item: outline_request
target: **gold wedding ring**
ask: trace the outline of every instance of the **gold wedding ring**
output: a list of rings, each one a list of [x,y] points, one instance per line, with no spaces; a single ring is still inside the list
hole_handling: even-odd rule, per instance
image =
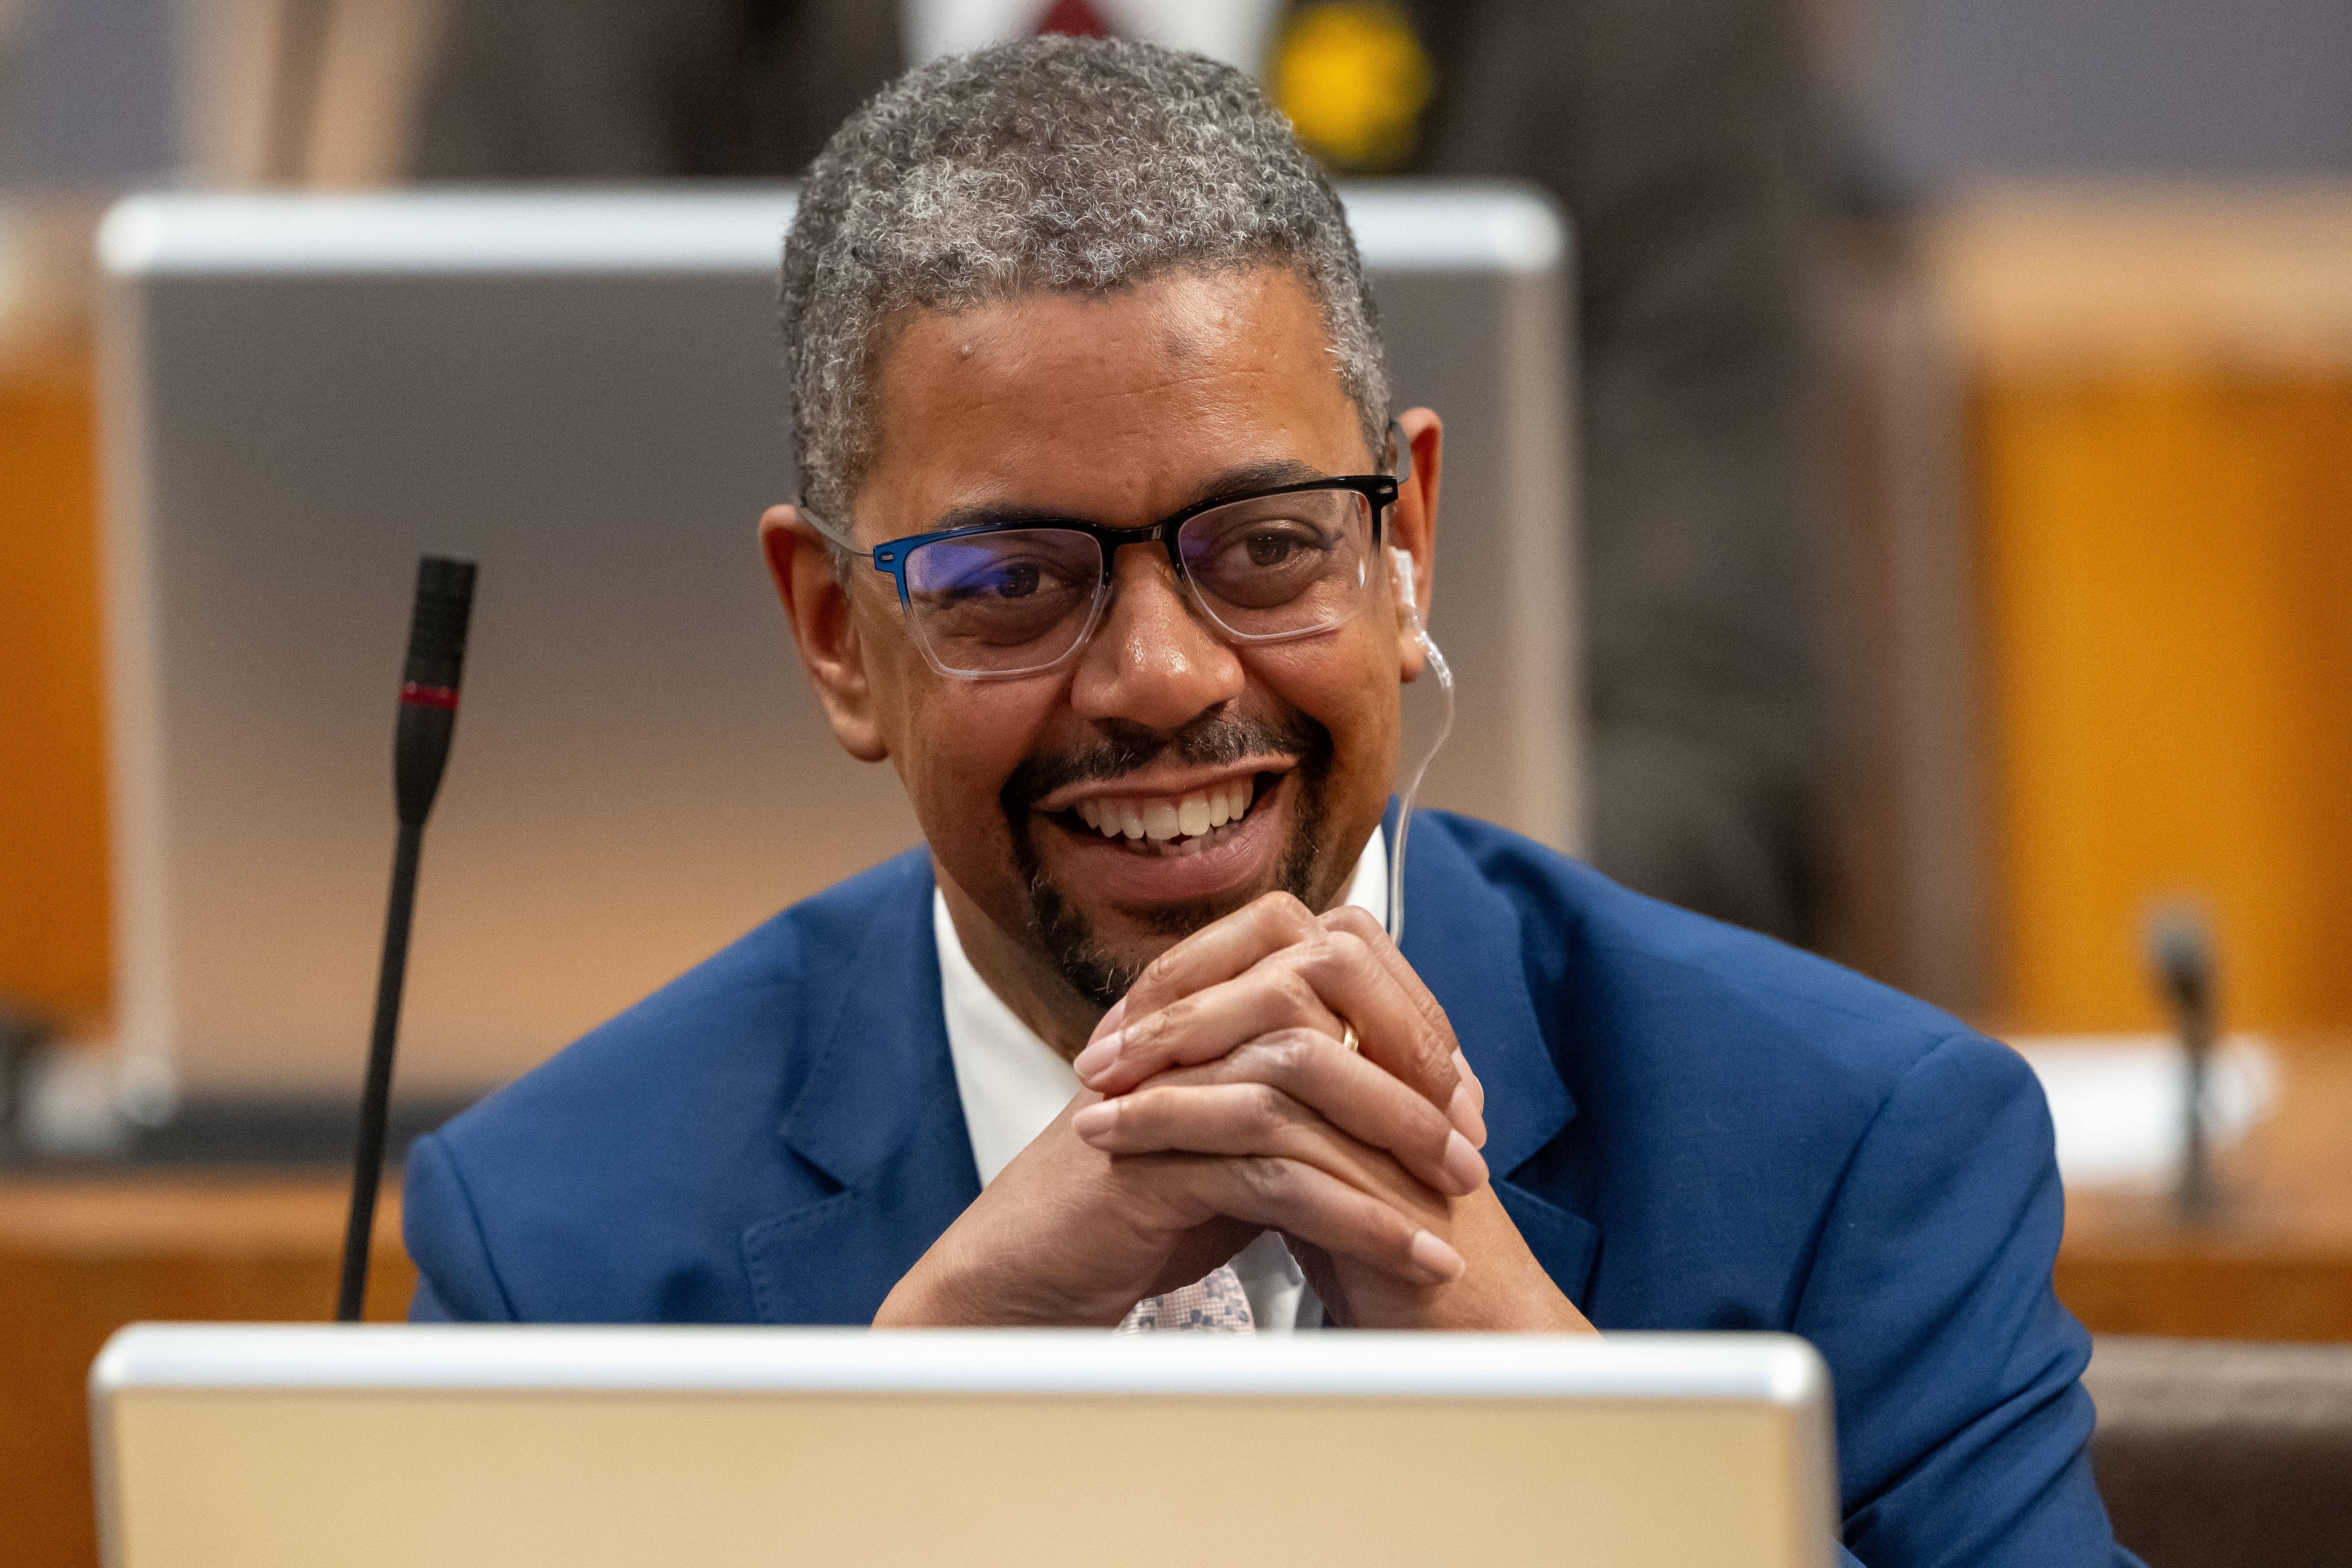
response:
[[[1343,1035],[1340,1042],[1344,1049],[1350,1053],[1358,1053],[1360,1049],[1360,1039],[1353,1024],[1342,1018]]]

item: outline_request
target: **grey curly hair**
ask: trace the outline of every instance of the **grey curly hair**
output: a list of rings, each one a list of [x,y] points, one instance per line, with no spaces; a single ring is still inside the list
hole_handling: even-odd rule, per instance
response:
[[[1048,37],[940,59],[907,72],[842,124],[812,166],[783,248],[781,314],[803,504],[843,531],[871,451],[872,376],[892,318],[908,310],[954,310],[1032,291],[1106,292],[1175,269],[1286,264],[1302,279],[1321,310],[1336,369],[1376,458],[1384,447],[1391,390],[1372,300],[1339,199],[1282,117],[1244,74],[1205,58],[1135,43]]]

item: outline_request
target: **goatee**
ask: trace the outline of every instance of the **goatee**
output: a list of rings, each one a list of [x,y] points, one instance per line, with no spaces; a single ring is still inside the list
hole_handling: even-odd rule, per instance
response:
[[[1334,750],[1328,729],[1301,713],[1282,723],[1206,715],[1171,734],[1116,720],[1099,724],[1100,741],[1081,750],[1028,759],[1014,770],[999,794],[1015,859],[1028,892],[1033,932],[1066,983],[1099,1008],[1108,1008],[1128,992],[1148,960],[1118,957],[1106,948],[1090,922],[1045,869],[1034,839],[1034,803],[1073,783],[1117,780],[1156,762],[1212,767],[1274,754],[1295,757],[1295,823],[1289,842],[1282,847],[1272,888],[1242,889],[1219,897],[1160,906],[1141,917],[1148,929],[1171,937],[1187,936],[1269,890],[1287,890],[1313,908],[1319,891],[1313,881],[1323,847],[1326,792]]]

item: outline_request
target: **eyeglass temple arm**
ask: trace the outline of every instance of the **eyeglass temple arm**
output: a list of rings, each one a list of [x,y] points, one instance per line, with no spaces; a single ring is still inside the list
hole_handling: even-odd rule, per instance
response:
[[[1400,486],[1408,482],[1412,477],[1412,458],[1411,445],[1402,429],[1401,424],[1392,418],[1388,426],[1388,457],[1393,478]]]
[[[863,559],[871,559],[873,552],[859,548],[846,532],[802,504],[795,507],[797,516],[830,543],[849,554]]]

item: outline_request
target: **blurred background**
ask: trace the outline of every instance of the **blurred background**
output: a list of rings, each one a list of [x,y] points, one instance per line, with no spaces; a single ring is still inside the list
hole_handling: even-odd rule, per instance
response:
[[[1580,843],[1601,868],[1644,890],[1808,946],[1948,1008],[2025,1050],[2051,1092],[2071,1202],[2060,1293],[2096,1332],[2352,1342],[2352,7],[2322,0],[1482,0],[1444,5],[1034,0],[0,0],[0,1496],[26,1510],[0,1538],[0,1562],[92,1562],[79,1380],[105,1332],[133,1317],[324,1317],[331,1301],[346,1107],[302,1127],[69,1149],[28,1133],[25,1107],[98,1071],[118,1023],[105,648],[97,222],[126,193],[792,178],[855,104],[911,60],[1038,28],[1148,37],[1218,54],[1257,73],[1336,174],[1523,180],[1557,201],[1574,230],[1578,537],[1558,594],[1581,654]],[[2184,1113],[2205,1113],[2219,1201],[2176,1202]],[[394,1184],[381,1225],[376,1311],[405,1302]],[[2189,931],[2208,984],[2167,986],[2150,931]],[[2218,1037],[2201,1100],[2181,1086],[2183,1025]],[[365,996],[352,998],[352,1037],[318,1047],[357,1086]]]

